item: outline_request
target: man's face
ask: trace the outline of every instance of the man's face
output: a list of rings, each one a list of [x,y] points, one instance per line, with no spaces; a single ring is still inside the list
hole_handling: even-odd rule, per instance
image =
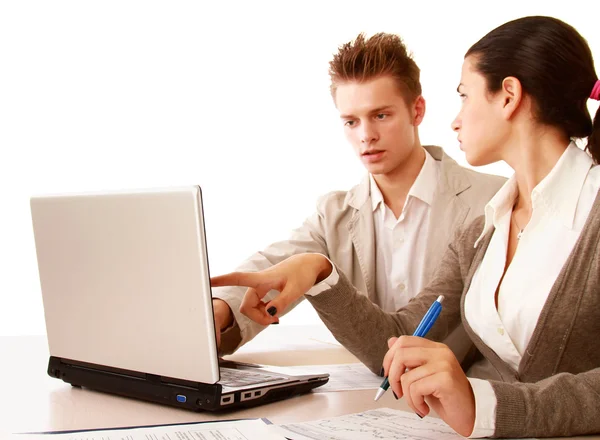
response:
[[[422,120],[425,105],[421,96],[412,105],[408,107],[395,81],[391,76],[383,76],[366,82],[350,82],[339,84],[335,94],[335,102],[344,126],[345,135],[362,162],[370,173],[376,175],[386,175],[391,174],[403,164],[414,150],[417,143],[417,135],[416,128]]]

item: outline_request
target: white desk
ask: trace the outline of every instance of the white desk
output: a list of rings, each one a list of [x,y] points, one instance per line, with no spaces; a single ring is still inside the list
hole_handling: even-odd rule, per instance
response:
[[[224,413],[199,413],[73,387],[46,374],[48,351],[45,336],[24,336],[20,337],[0,337],[0,373],[3,381],[0,393],[0,432],[29,432],[116,427],[176,423],[225,419],[266,417],[275,423],[297,422],[337,416],[382,407],[410,410],[402,398],[397,402],[391,393],[387,393],[378,403],[373,401],[373,390],[350,391],[325,393],[312,393],[249,409]],[[324,328],[312,326],[300,327],[279,326],[270,328],[230,358],[238,360],[277,365],[333,364],[356,362],[356,358],[333,341],[330,335]],[[600,440],[600,436],[585,438]]]

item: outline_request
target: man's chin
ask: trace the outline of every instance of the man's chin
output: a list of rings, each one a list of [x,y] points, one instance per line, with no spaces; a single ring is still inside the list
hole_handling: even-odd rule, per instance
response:
[[[389,167],[388,167],[383,164],[367,164],[369,165],[365,165],[365,167],[370,174],[375,175],[383,175],[389,173]]]

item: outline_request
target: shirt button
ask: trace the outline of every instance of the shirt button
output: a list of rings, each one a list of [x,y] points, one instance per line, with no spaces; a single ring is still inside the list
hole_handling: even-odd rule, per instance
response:
[[[398,288],[400,291],[404,291],[406,287],[404,283],[400,283],[402,284],[399,284]]]
[[[504,329],[502,327],[498,327],[497,330],[499,334],[503,336],[504,334]]]

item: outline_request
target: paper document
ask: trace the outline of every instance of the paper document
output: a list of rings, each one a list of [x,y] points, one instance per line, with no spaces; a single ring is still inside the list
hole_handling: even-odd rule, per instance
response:
[[[12,440],[145,440],[286,440],[283,436],[267,428],[270,426],[261,419],[255,420],[245,420],[229,422],[219,422],[184,424],[167,426],[147,427],[140,428],[99,430],[58,434],[15,434],[8,438]]]
[[[367,367],[360,363],[353,363],[351,364],[317,365],[291,367],[300,372],[305,371],[309,373],[329,373],[330,375],[328,383],[312,390],[315,393],[351,390],[371,389],[375,390],[381,385],[383,378],[372,373]]]
[[[416,415],[408,412],[384,408],[328,419],[324,419],[311,422],[272,426],[269,429],[293,440],[378,440],[384,439],[393,440],[452,440],[463,439],[441,420],[432,416],[421,419]]]

